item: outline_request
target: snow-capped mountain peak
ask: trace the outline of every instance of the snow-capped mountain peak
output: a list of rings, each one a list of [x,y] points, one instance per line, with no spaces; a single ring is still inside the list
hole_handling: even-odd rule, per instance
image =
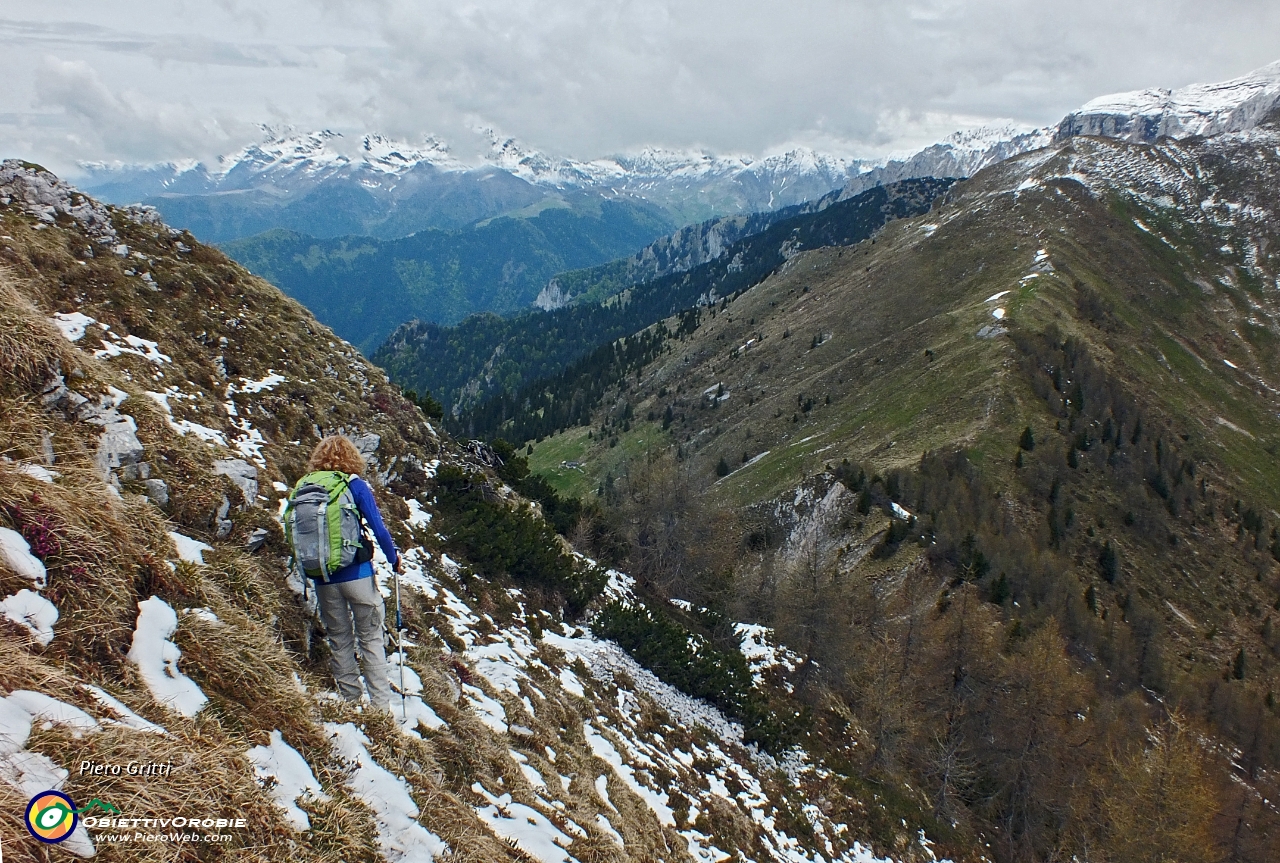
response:
[[[1193,136],[1209,136],[1253,128],[1280,105],[1280,60],[1243,76],[1220,83],[1190,85],[1176,90],[1157,88],[1114,94],[1094,99],[1064,119],[1058,128],[1057,138],[1062,139],[1075,135],[1093,135],[1120,138],[1133,141],[1152,141],[1162,137],[1183,138]]]
[[[361,159],[366,165],[390,173],[396,173],[413,168],[420,164],[426,163],[445,170],[463,170],[467,167],[452,156],[449,146],[434,135],[426,136],[420,146],[374,133],[363,136],[361,140]]]
[[[1037,128],[1011,121],[1005,121],[957,131],[946,137],[939,143],[956,151],[985,152],[996,146],[1024,137],[1043,140],[1046,145],[1052,132],[1050,128]]]
[[[324,130],[303,134],[294,134],[291,129],[279,129],[264,126],[265,140],[260,143],[249,145],[231,156],[220,156],[218,162],[222,174],[227,175],[239,168],[259,173],[278,168],[287,168],[303,166],[310,170],[345,163],[349,160],[330,146],[331,142],[342,137],[340,133]]]
[[[298,134],[292,128],[280,129],[264,126],[265,139],[260,143],[251,145],[230,156],[219,157],[220,175],[225,178],[236,172],[258,174],[296,170],[310,176],[325,175],[345,169],[366,169],[393,174],[403,173],[425,163],[447,170],[465,170],[466,166],[452,157],[446,144],[434,136],[427,136],[421,145],[396,140],[376,133],[364,135],[354,154],[348,154],[342,144],[346,141],[341,133],[327,130]]]

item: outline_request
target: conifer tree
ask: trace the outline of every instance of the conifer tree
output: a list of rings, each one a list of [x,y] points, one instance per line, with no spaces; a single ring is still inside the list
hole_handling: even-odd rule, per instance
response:
[[[1032,428],[1028,425],[1024,429],[1019,439],[1019,446],[1021,450],[1029,451],[1034,450],[1036,444]]]

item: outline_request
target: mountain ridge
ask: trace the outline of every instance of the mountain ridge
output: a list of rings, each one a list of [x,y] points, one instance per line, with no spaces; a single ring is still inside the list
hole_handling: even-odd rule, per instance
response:
[[[574,428],[531,441],[530,466],[559,489],[607,502],[619,531],[635,548],[630,571],[694,603],[751,609],[820,666],[816,678],[845,681],[851,725],[874,729],[865,761],[922,789],[955,824],[990,825],[1001,860],[1045,860],[1086,852],[1101,859],[1271,860],[1277,836],[1269,765],[1280,763],[1279,667],[1274,615],[1279,599],[1280,304],[1277,300],[1280,127],[1273,116],[1250,130],[1148,144],[1082,135],[1006,160],[954,186],[928,214],[888,223],[871,245],[803,251],[761,283],[705,312],[697,329],[631,366]],[[1175,725],[1211,741],[1185,762],[1185,834],[1163,825],[1176,796],[1148,796],[1137,756],[1123,794],[1151,815],[1140,835],[1090,826],[1094,802],[1072,801],[1072,788],[1093,787],[1092,748],[1153,752],[1177,736]],[[1024,650],[1043,650],[1042,689],[1022,702],[1029,714],[999,715],[1000,693],[1025,685],[1000,663]],[[724,581],[691,575],[680,545],[690,541],[715,547]],[[992,732],[1025,721],[1041,730],[1017,737],[1038,752],[989,746]],[[1131,731],[1110,723],[1131,708]]]

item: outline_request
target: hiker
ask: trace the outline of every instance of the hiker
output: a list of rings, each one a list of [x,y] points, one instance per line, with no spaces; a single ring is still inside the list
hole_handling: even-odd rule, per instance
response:
[[[319,608],[331,651],[331,669],[341,697],[350,702],[361,701],[360,669],[373,709],[389,710],[391,694],[383,635],[385,608],[372,568],[373,547],[364,529],[368,526],[397,573],[403,572],[403,560],[385,526],[368,483],[359,476],[366,466],[363,456],[347,436],[335,435],[323,438],[315,447],[308,462],[308,473],[297,482],[285,516],[286,530],[294,549],[295,561],[306,577],[315,582]],[[355,657],[359,649],[359,669]]]

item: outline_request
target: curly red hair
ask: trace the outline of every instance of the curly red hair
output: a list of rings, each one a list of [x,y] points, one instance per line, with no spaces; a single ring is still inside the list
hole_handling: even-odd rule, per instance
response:
[[[338,471],[349,474],[361,474],[366,468],[366,463],[362,454],[350,439],[342,435],[333,435],[322,438],[314,448],[308,462],[308,471]]]

